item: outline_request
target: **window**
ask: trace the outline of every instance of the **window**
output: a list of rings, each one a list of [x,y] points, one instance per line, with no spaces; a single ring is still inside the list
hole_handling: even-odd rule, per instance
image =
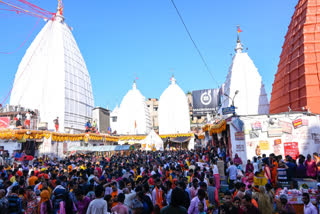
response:
[[[158,111],[158,107],[154,107],[154,111]]]
[[[112,117],[112,122],[117,122],[117,117]]]
[[[147,105],[148,109],[150,106],[151,105]]]

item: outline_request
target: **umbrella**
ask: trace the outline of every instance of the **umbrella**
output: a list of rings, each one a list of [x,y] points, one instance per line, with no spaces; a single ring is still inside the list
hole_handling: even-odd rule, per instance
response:
[[[34,159],[34,157],[30,155],[26,155],[22,157],[18,160],[21,161],[27,160],[30,161]]]

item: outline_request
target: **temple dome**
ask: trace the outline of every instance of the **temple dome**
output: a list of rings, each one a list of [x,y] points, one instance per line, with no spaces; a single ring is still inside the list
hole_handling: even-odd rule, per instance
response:
[[[159,128],[159,134],[165,134],[188,133],[190,130],[190,119],[188,103],[187,97],[181,88],[177,85],[174,77],[171,78],[171,83],[168,88],[164,91],[160,97],[159,102],[158,114]]]
[[[48,20],[45,25],[27,50],[18,68],[15,78],[10,100],[10,105],[19,105],[27,108],[38,109],[40,113],[41,122],[48,122],[48,129],[54,129],[53,121],[58,115],[60,124],[59,131],[63,132],[69,129],[73,129],[77,132],[83,131],[85,126],[85,122],[92,117],[92,110],[94,106],[94,102],[90,77],[84,60],[69,27],[64,21],[62,14],[58,13],[53,20]]]
[[[236,113],[239,115],[244,115],[269,114],[269,104],[267,96],[262,79],[256,67],[251,59],[247,53],[242,52],[243,48],[241,44],[239,38],[235,49],[236,53],[233,58],[224,86],[224,96],[222,96],[222,108],[228,107],[232,105],[232,98],[234,101],[234,105],[236,108]]]
[[[136,83],[134,81],[133,87],[124,97],[121,103],[118,114],[117,131],[118,134],[129,135],[144,134],[148,134],[151,129],[151,125],[150,114],[145,101],[145,98],[136,87]]]

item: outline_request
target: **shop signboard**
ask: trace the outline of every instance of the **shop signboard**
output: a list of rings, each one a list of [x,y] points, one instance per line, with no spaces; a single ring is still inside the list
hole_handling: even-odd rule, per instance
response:
[[[220,98],[220,89],[206,89],[204,90],[200,90],[192,91],[193,107],[193,114],[196,115],[206,115],[207,113],[211,113],[211,114],[216,111],[219,106],[221,105]]]
[[[281,139],[275,139],[274,141],[274,145],[280,145],[282,143]]]
[[[298,142],[287,142],[285,143],[284,144],[284,150],[285,156],[289,155],[290,156],[294,159],[296,159],[299,155],[299,149]]]
[[[10,124],[10,117],[0,117],[0,129],[3,128],[8,128]]]
[[[282,128],[278,127],[269,127],[268,130],[268,137],[272,138],[273,137],[281,137],[282,135]]]
[[[231,114],[235,113],[235,107],[233,106],[229,106],[231,107],[222,108],[222,114],[224,115]]]
[[[259,141],[259,146],[260,150],[269,150],[270,148],[269,142],[267,141]]]
[[[302,120],[303,119],[299,119],[295,120],[292,122],[295,129],[301,127],[303,125]]]
[[[279,124],[282,129],[282,132],[290,134],[292,134],[292,127],[291,123],[283,121],[279,121]]]
[[[235,140],[240,141],[245,140],[245,136],[244,132],[236,132],[235,135]]]
[[[261,122],[257,121],[251,124],[252,130],[261,130],[262,128]]]

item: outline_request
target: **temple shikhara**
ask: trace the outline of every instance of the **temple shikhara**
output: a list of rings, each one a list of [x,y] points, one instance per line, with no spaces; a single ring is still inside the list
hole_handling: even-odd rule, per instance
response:
[[[148,134],[151,130],[151,124],[150,115],[145,102],[145,98],[137,88],[136,82],[134,82],[132,88],[124,97],[121,103],[118,114],[117,129],[117,134],[128,135]]]
[[[297,5],[286,35],[284,44],[283,45],[278,68],[273,85],[270,104],[270,113],[275,113],[286,112],[291,109],[292,110],[299,111],[308,110],[313,113],[320,113],[320,76],[319,72],[320,68],[320,37],[319,24],[318,20],[320,15],[320,9],[319,11],[320,2],[316,0],[300,0]]]
[[[164,91],[160,97],[159,104],[159,110],[158,114],[159,120],[159,134],[167,134],[188,133],[190,130],[190,120],[188,104],[187,97],[181,88],[177,85],[176,80],[173,75],[171,79],[171,83],[168,88]]]
[[[58,12],[53,18],[48,21],[27,50],[18,68],[15,78],[10,101],[10,105],[17,105],[32,109],[38,109],[40,113],[41,122],[47,122],[49,129],[54,129],[54,125],[53,120],[59,117],[59,130],[63,132],[67,130],[72,130],[75,132],[80,132],[84,131],[85,124],[92,116],[92,110],[94,106],[94,102],[90,77],[83,57],[69,27],[64,20],[62,4],[59,4]]]
[[[243,47],[240,41],[239,36],[239,28],[238,30],[238,37],[234,55],[229,70],[223,89],[224,93],[222,103],[222,108],[224,108],[233,105],[237,108],[236,112],[240,115],[246,115],[269,114],[269,104],[267,96],[262,79],[256,67],[253,62],[250,58],[247,53],[243,52]]]

